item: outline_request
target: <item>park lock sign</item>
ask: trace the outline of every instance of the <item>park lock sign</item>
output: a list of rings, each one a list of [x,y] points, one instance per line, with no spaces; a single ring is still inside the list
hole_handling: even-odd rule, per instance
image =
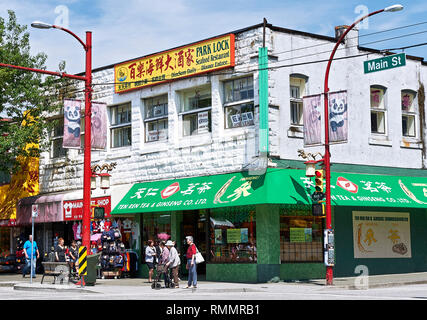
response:
[[[364,74],[380,71],[386,70],[398,67],[405,66],[406,64],[406,55],[405,53],[401,53],[399,54],[391,55],[376,59],[365,61],[364,62]]]

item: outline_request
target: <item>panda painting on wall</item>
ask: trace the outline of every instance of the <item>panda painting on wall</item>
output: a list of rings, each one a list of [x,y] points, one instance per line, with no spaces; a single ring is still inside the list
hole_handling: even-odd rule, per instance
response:
[[[63,148],[80,148],[81,143],[80,138],[80,122],[81,100],[64,100],[64,127],[63,144]]]

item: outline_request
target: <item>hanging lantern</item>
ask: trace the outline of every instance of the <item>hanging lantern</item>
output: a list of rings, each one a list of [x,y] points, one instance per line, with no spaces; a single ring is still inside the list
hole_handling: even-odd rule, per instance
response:
[[[315,166],[317,162],[318,161],[310,160],[303,163],[306,165],[306,175],[307,177],[311,177],[315,176],[315,172],[316,168]]]
[[[91,190],[95,190],[97,188],[96,179],[97,175],[96,174],[92,174],[91,177],[91,181],[90,186],[91,184]]]
[[[111,175],[107,173],[100,173],[99,175],[101,178],[101,189],[109,189],[110,187],[110,179]]]

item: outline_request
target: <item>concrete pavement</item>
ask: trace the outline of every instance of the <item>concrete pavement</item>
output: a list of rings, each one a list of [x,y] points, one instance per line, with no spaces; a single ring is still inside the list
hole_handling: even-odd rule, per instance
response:
[[[31,285],[28,275],[25,279],[19,274],[0,274],[0,287],[13,287],[14,290],[35,291],[54,291],[58,292],[103,293],[113,289],[114,286],[116,291],[118,286],[126,287],[127,290],[138,290],[142,292],[150,293],[154,292],[147,280],[140,278],[106,279],[96,279],[96,286],[87,286],[83,287],[70,283],[70,285],[64,284],[52,284],[54,278],[50,277],[46,277],[43,284],[40,284],[42,275],[37,275]],[[374,275],[366,277],[348,277],[334,278],[333,286],[329,286],[328,288],[346,289],[350,290],[378,288],[400,286],[414,284],[427,284],[427,272],[421,272],[421,273]],[[221,282],[199,281],[197,289],[192,289],[200,293],[243,292],[267,292],[270,290],[276,290],[284,286],[303,286],[308,289],[311,285],[314,288],[327,287],[324,279],[316,279],[308,281],[285,282],[281,281],[273,283],[235,283]],[[181,290],[186,285],[186,281],[182,280],[180,289],[167,289],[170,290]]]

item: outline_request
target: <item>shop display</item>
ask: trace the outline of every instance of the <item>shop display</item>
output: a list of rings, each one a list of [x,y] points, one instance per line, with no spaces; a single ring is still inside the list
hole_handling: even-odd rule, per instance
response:
[[[125,244],[122,240],[123,235],[119,228],[120,224],[120,220],[115,220],[111,221],[109,219],[96,221],[95,219],[92,223],[92,231],[98,230],[98,233],[92,234],[91,238],[95,251],[94,253],[101,253],[100,259],[101,275],[102,279],[112,277],[116,278],[125,277],[135,277],[138,269],[138,258],[137,253],[126,248]]]
[[[234,263],[238,262],[249,263],[253,263],[257,261],[256,246],[256,224],[255,213],[250,210],[248,211],[230,212],[218,210],[211,213],[210,220],[210,262],[214,262],[225,263],[230,262]]]

